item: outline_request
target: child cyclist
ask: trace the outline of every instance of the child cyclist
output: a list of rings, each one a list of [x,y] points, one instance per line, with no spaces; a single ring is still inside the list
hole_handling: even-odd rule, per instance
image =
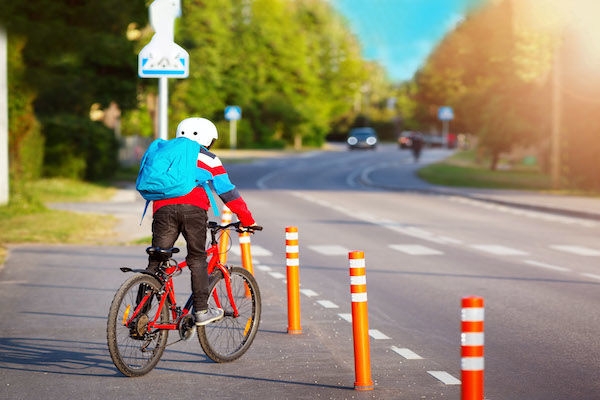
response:
[[[207,227],[207,211],[211,203],[203,186],[198,186],[189,193],[183,196],[153,201],[152,246],[167,249],[173,247],[180,234],[185,238],[187,247],[186,261],[191,273],[191,285],[193,294],[195,323],[198,327],[223,318],[223,309],[208,306],[208,289],[209,281],[205,248]],[[207,119],[195,117],[182,120],[177,127],[175,140],[193,140],[201,145],[197,160],[197,167],[208,171],[212,176],[215,191],[230,210],[236,214],[242,226],[250,228],[256,224],[244,200],[231,182],[227,173],[219,158],[208,150],[218,137],[218,133],[214,124]],[[157,272],[160,260],[150,255],[147,270]]]

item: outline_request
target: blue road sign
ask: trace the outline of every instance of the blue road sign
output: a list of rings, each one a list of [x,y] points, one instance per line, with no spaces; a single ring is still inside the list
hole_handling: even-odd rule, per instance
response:
[[[241,118],[242,114],[241,108],[238,106],[227,106],[225,109],[224,113],[225,119],[229,121],[242,119]]]
[[[451,107],[447,106],[443,106],[438,108],[438,119],[442,121],[449,121],[453,119],[454,119],[453,109]]]

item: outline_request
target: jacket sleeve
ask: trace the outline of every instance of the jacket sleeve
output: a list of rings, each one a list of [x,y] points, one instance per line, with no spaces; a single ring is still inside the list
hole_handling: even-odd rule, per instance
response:
[[[228,208],[235,213],[243,226],[249,226],[255,223],[254,219],[245,202],[235,186],[231,181],[226,171],[219,158],[208,150],[202,149],[198,159],[198,166],[207,170],[213,175],[213,186],[217,194]]]

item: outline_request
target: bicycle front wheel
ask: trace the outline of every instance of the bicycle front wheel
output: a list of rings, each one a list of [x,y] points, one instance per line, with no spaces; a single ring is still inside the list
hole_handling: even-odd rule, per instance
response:
[[[250,272],[242,267],[229,267],[231,283],[231,295],[239,314],[234,316],[234,309],[227,292],[226,281],[221,272],[217,269],[211,277],[209,305],[215,307],[221,307],[224,311],[224,317],[220,320],[207,325],[198,327],[198,335],[201,347],[209,358],[218,363],[234,361],[243,355],[253,342],[259,327],[261,310],[261,301],[259,288],[257,282]]]
[[[131,377],[145,375],[153,369],[161,358],[167,343],[168,331],[164,330],[148,331],[148,323],[160,312],[158,322],[169,322],[169,308],[166,303],[160,311],[159,308],[161,283],[152,276],[144,274],[136,274],[124,282],[115,295],[109,310],[107,326],[107,340],[110,355],[116,368],[125,375]],[[150,295],[147,300],[138,306],[146,295]],[[137,308],[140,308],[137,316],[133,317]]]

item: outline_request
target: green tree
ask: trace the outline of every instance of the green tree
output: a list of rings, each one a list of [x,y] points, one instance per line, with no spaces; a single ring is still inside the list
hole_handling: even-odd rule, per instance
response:
[[[28,1],[6,0],[0,12],[0,20],[7,21],[9,36],[18,35],[24,38],[26,44],[22,50],[24,66],[22,77],[35,95],[34,112],[41,123],[46,145],[45,160],[56,166],[73,159],[83,161],[84,177],[97,179],[98,163],[116,164],[116,151],[104,157],[97,158],[100,142],[90,135],[103,130],[94,128],[90,132],[89,112],[92,104],[97,103],[104,107],[113,101],[125,109],[136,106],[136,67],[132,44],[124,37],[129,22],[141,20],[146,11],[142,2],[123,2],[112,0],[89,2],[78,0],[51,1],[47,0],[34,0]],[[57,143],[65,138],[81,146],[63,146]],[[47,126],[55,126],[59,126],[66,131],[59,134]],[[48,168],[46,172],[69,169],[65,168]],[[115,142],[115,138],[103,135],[104,139]],[[115,169],[102,167],[102,171],[109,172]],[[88,136],[86,140],[77,140],[83,136]]]
[[[23,76],[25,68],[22,58],[22,51],[26,41],[24,37],[16,35],[10,35],[8,42],[8,90],[10,94],[9,99],[9,164],[11,184],[11,192],[21,192],[20,186],[27,181],[39,178],[42,172],[44,141],[40,131],[40,126],[33,112],[33,102],[35,98],[35,93]]]
[[[517,145],[539,142],[544,124],[540,119],[542,106],[539,100],[544,88],[522,78],[515,62],[516,49],[511,10],[509,1],[489,4],[471,15],[453,32],[444,39],[429,58],[426,65],[417,77],[422,118],[432,123],[437,116],[437,107],[448,104],[454,108],[456,120],[452,122],[454,129],[460,129],[478,135],[480,150],[490,155],[490,169],[496,169],[501,154],[509,151]]]

